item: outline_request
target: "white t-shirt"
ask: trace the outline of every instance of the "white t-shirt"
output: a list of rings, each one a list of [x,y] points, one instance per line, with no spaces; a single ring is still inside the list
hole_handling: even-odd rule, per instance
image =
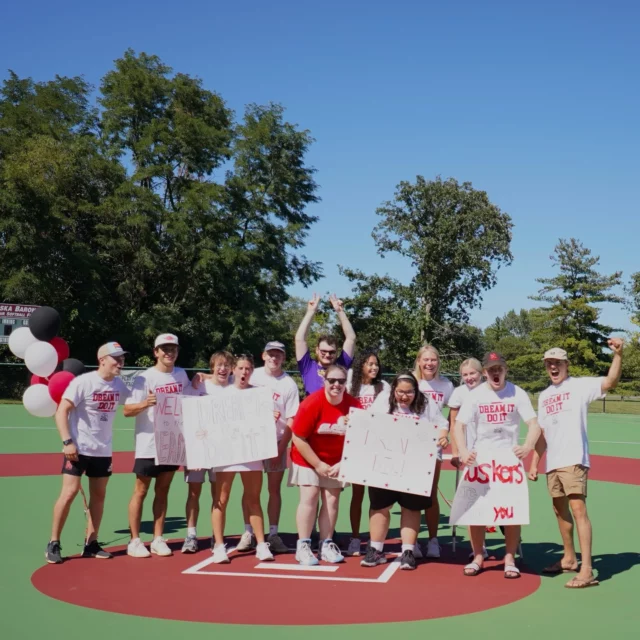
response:
[[[366,409],[372,406],[376,398],[375,386],[371,384],[362,384],[360,388],[357,396],[354,396],[359,402],[362,409]],[[353,375],[353,370],[349,369],[347,376],[347,392],[350,393]],[[384,380],[381,381],[382,387],[380,393],[389,393],[390,389],[390,385]]]
[[[175,366],[171,373],[164,373],[155,368],[151,367],[136,377],[134,381],[130,397],[126,400],[126,404],[136,404],[144,401],[149,393],[173,395],[182,395],[190,386],[190,381],[184,369]],[[154,430],[154,406],[144,410],[135,417],[135,458],[155,458],[156,452]]]
[[[280,417],[276,422],[277,439],[280,440],[284,434],[287,425],[287,421],[296,415],[300,403],[298,387],[290,375],[283,373],[278,377],[270,375],[266,372],[264,366],[254,370],[250,380],[250,384],[257,387],[269,387],[273,393],[274,411],[280,411]]]
[[[63,398],[72,402],[74,407],[69,416],[69,422],[71,434],[79,454],[92,457],[112,457],[112,428],[118,404],[124,404],[130,393],[124,382],[118,376],[110,381],[104,380],[95,370],[78,376],[72,380],[63,394]]]
[[[448,406],[453,409],[459,409],[469,397],[472,390],[466,384],[462,384],[454,389],[448,402]],[[472,422],[466,425],[466,439],[467,447],[470,451],[475,444],[476,438],[475,422]]]
[[[604,378],[587,377],[577,378],[569,377],[558,385],[551,385],[540,394],[538,404],[539,421],[547,443],[547,472],[556,469],[576,465],[590,466],[588,446],[587,423],[588,404],[603,397],[602,384]]]
[[[495,392],[487,382],[481,384],[470,392],[468,397],[461,407],[456,420],[468,426],[474,422],[476,437],[473,449],[481,446],[494,449],[499,448],[512,448],[518,444],[520,420],[527,422],[537,416],[527,394],[524,390],[510,382],[506,382],[505,386],[501,391]]]
[[[440,376],[430,381],[424,380],[425,379],[419,381],[419,389],[428,397],[436,403],[441,411],[448,402],[454,390],[454,385],[449,379],[443,376]]]

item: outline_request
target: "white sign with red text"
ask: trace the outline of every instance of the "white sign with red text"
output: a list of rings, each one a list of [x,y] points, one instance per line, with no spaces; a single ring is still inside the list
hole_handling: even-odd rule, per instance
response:
[[[157,403],[154,409],[154,432],[156,451],[155,464],[186,465],[185,441],[183,430],[182,405],[182,396],[174,394],[156,393]]]
[[[523,463],[508,449],[495,449],[493,450],[478,450],[475,466],[466,467],[456,492],[449,521],[451,525],[475,525],[479,526],[498,525],[529,525],[529,499],[527,479]]]
[[[437,457],[437,440],[439,431],[438,427],[424,420],[419,420],[412,416],[396,416],[359,409],[351,409],[347,426],[339,477],[340,481],[426,496],[431,495]]]

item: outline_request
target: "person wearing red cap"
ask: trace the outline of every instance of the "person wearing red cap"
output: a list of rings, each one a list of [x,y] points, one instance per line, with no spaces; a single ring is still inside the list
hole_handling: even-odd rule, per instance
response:
[[[599,585],[592,571],[592,528],[586,505],[588,472],[590,467],[587,428],[588,405],[616,387],[621,375],[623,343],[620,338],[610,338],[607,344],[613,353],[613,359],[606,377],[570,377],[567,352],[560,348],[549,349],[543,356],[545,367],[552,384],[539,395],[538,413],[543,435],[538,441],[529,472],[529,479],[537,481],[539,461],[546,449],[547,455],[547,484],[563,542],[564,554],[559,561],[544,569],[544,573],[557,574],[576,571],[577,575],[564,586],[571,588],[582,588]],[[573,536],[573,518],[577,527],[582,561],[579,570]]]
[[[81,478],[84,473],[89,479],[89,519],[83,556],[107,560],[113,556],[101,547],[97,539],[103,513],[107,484],[112,472],[112,428],[118,404],[123,404],[129,395],[129,390],[119,377],[124,365],[126,351],[116,342],[110,342],[100,347],[97,354],[99,366],[97,370],[80,375],[73,379],[65,391],[55,415],[55,422],[63,444],[62,489],[59,497],[54,506],[52,532],[45,554],[48,564],[58,564],[62,562],[60,537],[72,503],[81,489]]]

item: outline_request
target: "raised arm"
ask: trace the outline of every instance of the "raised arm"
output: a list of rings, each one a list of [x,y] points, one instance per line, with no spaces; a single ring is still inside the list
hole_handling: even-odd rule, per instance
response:
[[[340,322],[345,338],[342,349],[349,357],[353,357],[355,351],[356,335],[354,330],[344,310],[342,300],[338,299],[336,295],[332,294],[330,297],[330,301],[333,307],[336,312]]]
[[[608,374],[603,380],[601,388],[603,393],[613,390],[617,385],[621,376],[622,361],[623,341],[619,338],[612,338],[608,340],[608,346],[613,352],[613,359]]]
[[[320,298],[315,292],[307,305],[307,310],[295,335],[295,344],[296,360],[298,361],[302,359],[308,351],[307,338],[308,332],[313,321],[314,316],[317,311]]]

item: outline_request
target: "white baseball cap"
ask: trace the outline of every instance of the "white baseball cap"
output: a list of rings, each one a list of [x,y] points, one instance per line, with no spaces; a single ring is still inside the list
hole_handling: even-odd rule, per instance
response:
[[[177,336],[173,334],[166,333],[164,334],[160,334],[156,339],[154,344],[154,348],[164,345],[168,344],[172,344],[177,346],[179,343]]]
[[[108,356],[118,357],[129,353],[123,349],[119,343],[115,342],[108,342],[100,347],[97,355],[99,359]]]
[[[543,360],[552,359],[564,361],[568,360],[567,352],[563,349],[559,348],[553,348],[546,351],[543,357]]]

